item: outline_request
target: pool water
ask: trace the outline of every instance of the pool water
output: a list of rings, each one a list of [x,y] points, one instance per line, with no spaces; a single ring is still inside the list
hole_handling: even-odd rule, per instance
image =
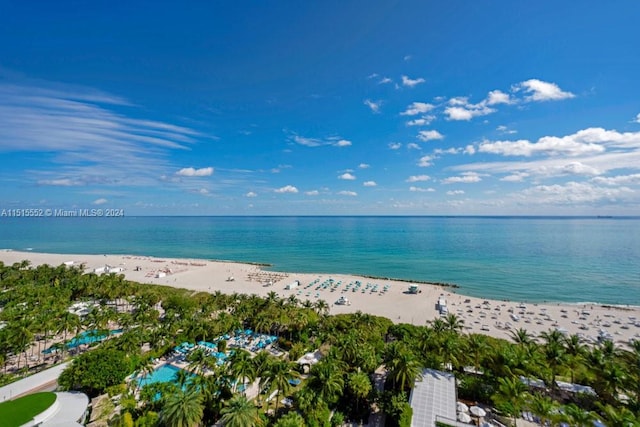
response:
[[[138,380],[139,386],[142,387],[146,385],[155,383],[164,382],[174,382],[177,372],[181,370],[181,369],[174,366],[168,364],[164,364],[149,374]]]
[[[90,330],[81,333],[75,337],[65,344],[67,349],[72,349],[84,344],[90,344],[104,340],[108,335],[104,333],[101,333],[97,330]],[[59,346],[52,346],[42,351],[42,353],[47,354],[51,353],[59,349]],[[110,335],[121,333],[123,329],[117,329],[109,332]]]

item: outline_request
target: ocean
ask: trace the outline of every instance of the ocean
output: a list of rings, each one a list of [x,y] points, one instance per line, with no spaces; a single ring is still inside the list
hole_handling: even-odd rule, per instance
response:
[[[640,218],[506,217],[228,217],[12,218],[2,217],[0,221],[0,248],[58,253],[123,254],[227,260],[270,264],[274,270],[293,272],[345,273],[456,284],[460,293],[480,297],[521,301],[593,302],[607,304],[640,305]]]

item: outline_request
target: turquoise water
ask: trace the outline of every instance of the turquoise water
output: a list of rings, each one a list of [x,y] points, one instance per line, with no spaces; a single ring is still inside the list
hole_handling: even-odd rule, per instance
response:
[[[530,301],[592,302],[640,305],[640,218],[473,217],[126,217],[122,218],[1,218],[0,223],[0,247],[22,250],[29,248],[42,252],[77,253],[108,253],[232,260],[273,264],[274,269],[293,272],[349,273],[459,284],[461,293],[482,297]]]
[[[139,380],[139,386],[142,387],[146,385],[155,383],[164,382],[174,382],[177,373],[181,369],[168,364],[162,365],[152,372]]]
[[[89,331],[85,331],[81,333],[66,343],[65,345],[68,349],[72,349],[85,344],[90,344],[104,340],[108,334],[100,333],[96,330],[91,330]],[[48,354],[53,352],[59,349],[55,346],[52,346],[42,351],[42,353]],[[123,331],[120,329],[110,331],[110,334],[115,334],[120,333]]]

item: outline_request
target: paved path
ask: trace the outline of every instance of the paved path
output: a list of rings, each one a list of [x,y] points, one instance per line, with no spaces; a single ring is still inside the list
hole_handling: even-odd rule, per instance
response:
[[[33,391],[39,391],[54,385],[61,372],[68,366],[69,362],[65,362],[25,378],[2,387],[0,387],[0,401],[10,400]]]
[[[385,368],[381,365],[375,372],[373,376],[375,389],[380,392],[384,390],[384,384],[386,379],[387,373]],[[385,414],[379,409],[375,407],[375,412],[370,413],[369,419],[368,426],[375,427],[384,427],[385,423]]]

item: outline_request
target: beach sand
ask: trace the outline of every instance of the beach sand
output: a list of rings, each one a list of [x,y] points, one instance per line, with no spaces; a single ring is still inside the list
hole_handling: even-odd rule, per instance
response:
[[[640,307],[625,307],[594,304],[528,303],[484,299],[466,296],[454,292],[454,288],[416,283],[421,292],[413,295],[407,291],[413,283],[341,274],[305,274],[267,271],[256,265],[222,261],[162,258],[120,255],[84,255],[50,254],[1,250],[0,261],[8,265],[28,259],[32,265],[47,264],[57,266],[64,263],[84,266],[86,273],[109,265],[130,280],[142,283],[165,285],[197,291],[253,294],[264,296],[273,291],[283,298],[293,295],[300,300],[324,300],[329,304],[330,314],[349,313],[359,311],[389,318],[394,322],[422,325],[441,316],[436,307],[439,297],[445,297],[448,310],[464,321],[464,332],[479,333],[499,338],[510,338],[509,330],[524,328],[536,337],[542,332],[557,328],[569,334],[581,334],[588,342],[596,342],[599,334],[607,334],[616,344],[625,345],[630,339],[640,339]],[[332,286],[316,289],[321,283],[328,283],[328,279],[342,283],[332,292]],[[346,297],[350,304],[339,305],[335,303],[342,296]],[[285,288],[296,281],[300,283],[299,287],[292,289]],[[362,282],[360,288],[353,293],[356,281]],[[351,283],[350,290],[344,290]],[[371,291],[376,284],[377,291]]]

